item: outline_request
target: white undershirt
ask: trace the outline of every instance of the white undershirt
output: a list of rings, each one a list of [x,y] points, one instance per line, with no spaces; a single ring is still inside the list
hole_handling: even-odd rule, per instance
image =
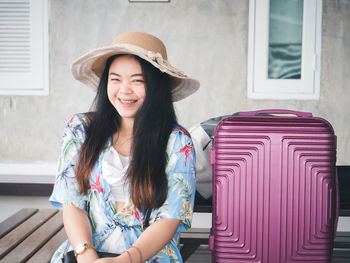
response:
[[[109,151],[105,153],[102,163],[102,175],[105,179],[111,186],[111,192],[114,200],[120,202],[125,202],[127,197],[126,192],[126,186],[125,182],[126,178],[126,172],[128,168],[131,159],[127,156],[120,155],[112,146]],[[105,241],[103,245],[100,250],[106,252],[121,254],[126,250],[123,236],[120,227],[116,227],[115,229]]]
[[[103,158],[102,169],[102,175],[105,179],[111,186],[112,195],[115,201],[121,202],[125,202],[127,197],[126,192],[126,186],[125,182],[126,178],[126,172],[129,166],[130,158],[127,156],[120,155],[112,146],[109,151],[105,153]]]

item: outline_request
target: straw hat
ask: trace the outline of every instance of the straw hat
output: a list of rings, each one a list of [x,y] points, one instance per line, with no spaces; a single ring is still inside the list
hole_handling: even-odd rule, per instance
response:
[[[171,78],[171,84],[173,101],[178,101],[185,98],[195,92],[200,86],[199,81],[188,77],[182,72],[171,66],[167,59],[167,55],[166,48],[162,41],[154,36],[143,32],[126,32],[117,37],[110,46],[100,48],[91,51],[73,62],[71,69],[74,78],[91,87],[96,90],[103,72],[106,61],[110,56],[118,54],[131,54],[136,55],[149,62],[154,66],[163,72],[167,73]]]

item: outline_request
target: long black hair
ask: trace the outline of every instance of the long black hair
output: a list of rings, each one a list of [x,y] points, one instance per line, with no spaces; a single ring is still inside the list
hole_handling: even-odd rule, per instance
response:
[[[165,170],[167,162],[166,148],[170,134],[173,128],[177,123],[176,116],[172,101],[169,75],[161,71],[148,62],[136,56],[133,56],[140,62],[146,86],[146,96],[142,105],[135,115],[133,131],[133,140],[131,148],[131,159],[127,174],[130,185],[131,198],[135,206],[142,210],[149,208],[158,208],[163,204],[167,196],[167,179]],[[109,69],[112,62],[121,55],[116,55],[109,58],[106,63],[93,104],[93,111],[87,114],[90,123],[85,127],[86,133],[86,138],[80,150],[78,161],[76,168],[76,176],[81,192],[86,194],[89,188],[89,176],[97,160],[108,140],[119,128],[121,124],[121,117],[109,100],[107,92],[107,88]]]

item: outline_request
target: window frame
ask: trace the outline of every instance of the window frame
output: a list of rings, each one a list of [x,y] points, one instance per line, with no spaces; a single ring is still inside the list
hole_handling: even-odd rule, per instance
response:
[[[30,55],[31,67],[29,72],[0,72],[0,95],[10,96],[14,95],[35,96],[45,96],[49,95],[49,30],[48,5],[48,0],[29,0],[30,8]]]
[[[248,47],[247,92],[248,99],[279,99],[318,100],[320,96],[321,48],[322,26],[322,0],[304,0],[302,47],[301,79],[268,79],[268,49],[269,27],[269,0],[249,0],[249,24]]]

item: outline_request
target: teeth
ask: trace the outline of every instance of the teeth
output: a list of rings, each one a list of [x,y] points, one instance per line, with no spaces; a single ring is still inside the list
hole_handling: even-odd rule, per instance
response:
[[[124,104],[132,104],[137,102],[137,100],[126,100],[118,99]]]

